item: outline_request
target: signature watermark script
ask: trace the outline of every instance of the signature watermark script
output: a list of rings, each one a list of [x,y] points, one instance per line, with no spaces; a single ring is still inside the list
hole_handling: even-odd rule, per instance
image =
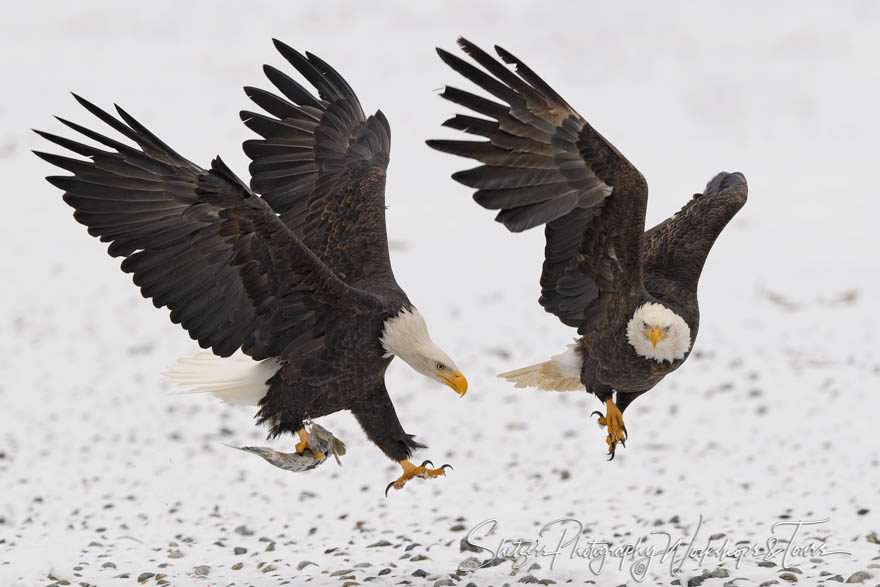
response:
[[[633,542],[613,543],[586,536],[583,523],[573,518],[561,518],[545,524],[532,539],[498,537],[498,521],[494,519],[485,520],[470,530],[465,539],[472,551],[490,555],[478,568],[510,560],[515,570],[542,559],[551,569],[563,560],[582,560],[594,575],[599,575],[609,564],[628,573],[636,582],[644,581],[652,568],[665,566],[673,577],[681,572],[684,565],[691,561],[703,566],[706,561],[734,561],[737,569],[746,558],[761,561],[773,561],[787,568],[795,559],[851,554],[843,551],[832,551],[819,538],[803,537],[803,529],[829,523],[829,519],[816,520],[780,521],[772,525],[764,543],[745,541],[731,543],[730,538],[714,536],[702,537],[703,520],[701,515],[695,529],[687,538],[675,538],[667,531],[653,531]]]

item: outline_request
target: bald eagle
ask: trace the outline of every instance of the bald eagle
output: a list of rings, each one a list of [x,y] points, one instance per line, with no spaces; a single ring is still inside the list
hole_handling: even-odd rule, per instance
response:
[[[446,87],[441,96],[481,116],[456,115],[443,125],[482,137],[485,141],[431,140],[427,143],[437,150],[477,160],[483,165],[453,175],[454,180],[477,190],[473,197],[481,207],[499,211],[495,219],[513,233],[545,225],[545,250],[539,303],[568,326],[576,327],[581,338],[564,352],[542,363],[499,375],[518,386],[563,391],[587,390],[605,404],[606,413],[597,412],[600,425],[606,427],[610,459],[627,434],[622,415],[627,406],[683,364],[690,354],[699,324],[697,288],[701,270],[712,245],[727,223],[747,201],[747,183],[742,173],[719,173],[674,216],[645,232],[648,187],[641,173],[537,74],[505,49],[495,46],[496,53],[510,68],[469,41],[460,38],[459,46],[482,68],[438,48],[439,55],[446,64],[498,100],[489,99],[452,87]]]
[[[317,90],[318,97],[279,69],[266,65],[263,72],[283,96],[248,86],[244,91],[264,113],[241,112],[243,122],[263,138],[245,141],[252,181],[247,186],[217,157],[206,170],[179,155],[119,106],[118,118],[75,95],[83,107],[136,146],[59,118],[62,123],[102,146],[98,147],[37,130],[40,136],[86,159],[36,152],[39,157],[73,175],[47,177],[91,234],[109,244],[109,255],[123,258],[121,267],[156,307],[169,307],[172,322],[180,324],[209,354],[181,362],[169,375],[199,391],[209,391],[231,403],[259,405],[258,422],[268,424],[270,439],[284,433],[298,434],[297,453],[310,448],[304,420],[350,409],[370,440],[404,469],[392,486],[399,489],[412,477],[438,477],[446,470],[414,465],[409,459],[415,449],[426,448],[403,430],[383,381],[387,366],[397,356],[419,373],[464,395],[468,384],[453,360],[430,339],[425,320],[396,282],[390,263],[386,232],[384,191],[390,148],[390,127],[381,111],[366,117],[352,87],[330,66],[312,53],[302,54],[275,39],[276,50]]]

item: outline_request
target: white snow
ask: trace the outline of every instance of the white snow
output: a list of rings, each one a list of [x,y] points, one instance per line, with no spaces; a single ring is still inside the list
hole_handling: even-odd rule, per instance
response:
[[[499,528],[483,545],[505,538],[535,538],[540,527],[562,517],[579,519],[592,538],[621,546],[663,530],[675,539],[697,535],[764,544],[778,520],[831,520],[801,532],[849,554],[789,560],[802,584],[818,584],[823,570],[844,577],[865,569],[880,583],[880,547],[866,538],[880,529],[880,483],[878,315],[877,188],[880,5],[870,2],[812,3],[527,3],[513,2],[378,3],[162,2],[135,4],[103,2],[13,3],[0,19],[0,176],[3,180],[0,281],[0,586],[50,584],[49,577],[100,585],[133,584],[141,573],[166,574],[173,585],[343,584],[348,576],[370,584],[435,583],[475,553],[458,551],[466,530],[494,517]],[[187,158],[205,165],[217,154],[245,178],[248,164],[239,144],[251,136],[236,114],[249,105],[241,85],[268,87],[261,64],[284,65],[269,41],[274,36],[319,55],[346,76],[369,112],[381,107],[390,120],[394,139],[388,185],[388,224],[395,274],[428,322],[434,340],[452,356],[471,384],[464,400],[395,362],[386,381],[405,429],[430,446],[415,457],[455,465],[445,478],[412,481],[386,500],[381,492],[400,470],[370,443],[347,412],[320,420],[349,447],[342,469],[330,464],[297,476],[223,445],[265,444],[264,431],[253,426],[253,409],[226,406],[203,396],[170,397],[160,372],[177,358],[199,350],[187,335],[145,300],[95,239],[89,237],[43,176],[57,172],[28,152],[35,148],[59,152],[28,129],[70,134],[50,114],[101,126],[65,93],[71,89],[103,106],[118,102]],[[498,42],[528,63],[640,168],[650,184],[649,226],[671,214],[719,170],[744,172],[751,199],[715,245],[701,280],[701,326],[689,363],[627,410],[628,443],[606,463],[604,434],[587,415],[602,405],[581,393],[523,393],[494,374],[544,359],[576,336],[536,304],[543,247],[542,231],[510,235],[448,175],[473,163],[428,150],[425,138],[456,136],[439,124],[458,109],[434,95],[445,83],[471,87],[435,57],[433,45],[454,49],[458,34],[489,47]],[[460,584],[515,584],[527,573],[561,583],[634,584],[628,565],[607,564],[598,576],[567,554],[512,573],[509,561],[464,577]],[[747,556],[737,571],[732,558],[722,562],[731,577],[707,579],[702,585],[759,584],[782,574]],[[681,581],[722,564],[709,558],[685,563]],[[645,584],[670,584],[669,564],[651,565]],[[271,444],[289,451],[293,438]]]

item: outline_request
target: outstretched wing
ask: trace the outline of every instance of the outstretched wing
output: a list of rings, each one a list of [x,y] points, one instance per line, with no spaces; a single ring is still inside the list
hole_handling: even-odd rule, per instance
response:
[[[452,68],[503,102],[499,103],[453,87],[446,87],[442,96],[487,118],[457,115],[443,125],[485,138],[489,141],[428,140],[428,144],[438,150],[478,160],[484,165],[452,175],[458,182],[477,189],[473,199],[487,209],[500,210],[495,219],[516,233],[545,223],[546,245],[539,300],[544,308],[583,333],[592,328],[607,312],[606,304],[611,298],[626,304],[627,296],[638,296],[642,292],[641,251],[648,186],[639,172],[534,72],[505,49],[494,47],[503,62],[514,65],[515,72],[464,38],[459,44],[485,71],[439,48],[439,56]]]
[[[201,346],[226,357],[239,348],[256,359],[279,355],[285,350],[315,343],[329,320],[341,313],[363,311],[371,305],[371,296],[347,286],[322,264],[286,227],[263,200],[254,194],[217,158],[208,172],[180,156],[118,106],[119,120],[86,100],[76,97],[86,109],[140,147],[136,148],[74,123],[60,119],[67,126],[110,149],[106,150],[37,130],[42,137],[88,159],[36,152],[42,159],[74,175],[47,177],[49,182],[65,191],[64,200],[75,209],[74,217],[102,241],[109,242],[109,255],[123,258],[122,267],[156,307],[169,307],[173,323],[180,323]]]
[[[748,187],[744,174],[737,172],[732,173],[722,172],[709,181],[703,193],[696,194],[678,213],[645,232],[644,269],[646,283],[658,279],[674,282],[689,291],[696,292],[697,283],[705,261],[718,235],[746,202],[748,194]]]
[[[346,282],[378,293],[403,295],[394,279],[389,258],[385,219],[384,188],[390,149],[390,127],[381,111],[367,118],[353,90],[333,68],[311,53],[303,55],[276,39],[275,46],[286,60],[317,89],[319,98],[281,71],[269,65],[264,66],[264,73],[285,98],[257,88],[245,87],[246,94],[270,116],[242,110],[241,117],[247,126],[264,138],[244,142],[244,150],[251,159],[251,187],[267,201],[299,239]]]

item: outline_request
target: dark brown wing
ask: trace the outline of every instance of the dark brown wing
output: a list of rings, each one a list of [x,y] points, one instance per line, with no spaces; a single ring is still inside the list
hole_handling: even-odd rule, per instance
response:
[[[478,190],[473,197],[483,207],[500,211],[495,219],[512,231],[522,231],[545,223],[546,244],[540,304],[567,325],[578,327],[581,333],[592,328],[608,312],[604,303],[613,297],[622,303],[642,292],[641,255],[647,187],[642,175],[608,142],[579,115],[549,85],[513,55],[498,46],[494,48],[503,61],[514,66],[515,72],[470,42],[460,38],[460,47],[486,70],[481,69],[438,48],[439,56],[452,68],[503,102],[503,104],[448,86],[441,96],[489,119],[457,115],[443,125],[484,137],[489,141],[428,140],[428,144],[438,150],[479,160],[484,165],[452,175],[457,181]]]
[[[354,91],[333,68],[311,53],[303,55],[275,39],[276,48],[318,91],[319,99],[286,74],[268,65],[264,66],[264,73],[286,99],[257,88],[245,87],[247,95],[271,116],[245,111],[240,114],[246,125],[264,138],[246,141],[243,148],[251,160],[251,187],[267,201],[292,231],[326,264],[348,283],[382,294],[393,292],[403,296],[394,279],[389,259],[385,219],[384,187],[390,148],[390,128],[382,112],[366,118]]]
[[[699,276],[710,250],[721,231],[746,202],[748,193],[747,181],[741,172],[730,173],[722,172],[709,181],[703,194],[696,194],[677,214],[645,232],[644,271],[647,281],[659,279],[678,284],[695,295]]]
[[[38,131],[46,139],[88,159],[80,159],[39,152],[39,157],[73,174],[46,178],[65,192],[64,199],[75,211],[74,218],[89,228],[89,233],[109,243],[109,255],[123,258],[122,267],[156,307],[169,307],[173,323],[180,323],[203,348],[211,347],[214,353],[226,357],[239,348],[256,359],[279,355],[284,351],[318,339],[325,322],[340,314],[363,311],[369,306],[371,297],[347,286],[322,264],[286,227],[263,200],[255,195],[217,158],[208,172],[177,154],[118,106],[120,120],[77,96],[83,107],[140,147],[135,148],[74,123],[61,120],[66,125],[111,150],[106,150]]]

